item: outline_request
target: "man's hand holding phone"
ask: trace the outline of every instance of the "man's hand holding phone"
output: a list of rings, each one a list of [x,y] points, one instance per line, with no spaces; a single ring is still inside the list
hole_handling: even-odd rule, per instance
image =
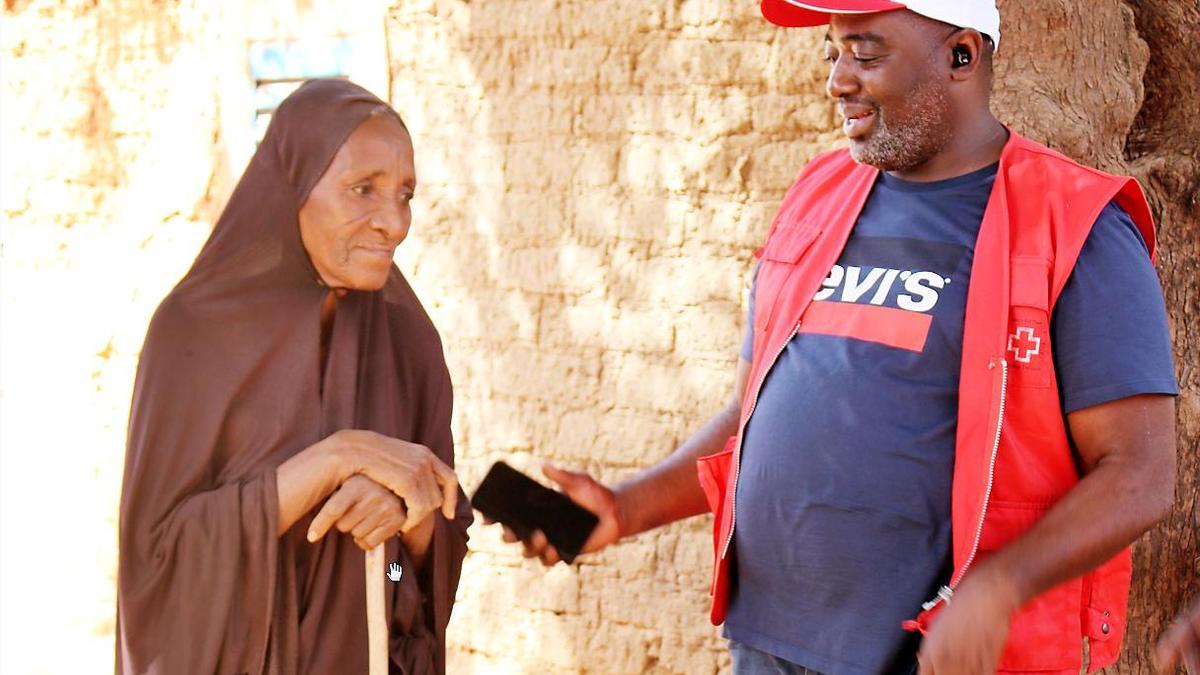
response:
[[[596,516],[598,522],[578,553],[593,553],[614,542],[622,536],[621,518],[616,495],[613,490],[595,480],[589,474],[560,469],[546,463],[542,468],[543,474],[557,484],[564,495]],[[504,525],[503,540],[512,543],[522,543],[524,557],[540,559],[544,565],[550,566],[560,561],[563,557],[540,529],[533,529],[524,539],[509,526]],[[484,522],[491,523],[496,522],[485,514]]]

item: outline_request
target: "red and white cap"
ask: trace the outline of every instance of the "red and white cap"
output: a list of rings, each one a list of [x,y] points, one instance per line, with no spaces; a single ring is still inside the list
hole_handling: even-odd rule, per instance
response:
[[[895,2],[888,0],[761,0],[761,8],[764,18],[777,25],[787,27],[806,27],[828,24],[831,14],[864,14],[903,9],[961,28],[971,28],[990,37],[998,48],[1000,37],[1000,18],[994,0],[907,0],[903,2]]]

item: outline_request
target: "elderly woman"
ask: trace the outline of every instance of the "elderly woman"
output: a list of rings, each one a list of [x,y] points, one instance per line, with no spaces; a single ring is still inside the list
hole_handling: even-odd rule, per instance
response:
[[[409,230],[416,180],[411,139],[397,113],[365,90],[342,80],[308,82],[284,101],[204,248],[188,273],[161,304],[151,323],[140,361],[131,415],[121,504],[117,668],[120,673],[364,673],[368,667],[363,551],[385,541],[386,562],[399,564],[399,580],[386,583],[392,672],[444,672],[444,632],[457,586],[471,513],[454,477],[451,432],[451,388],[438,334],[391,257]]]

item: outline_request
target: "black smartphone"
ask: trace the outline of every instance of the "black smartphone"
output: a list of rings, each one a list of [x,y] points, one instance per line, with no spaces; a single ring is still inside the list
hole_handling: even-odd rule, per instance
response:
[[[541,530],[565,562],[571,563],[578,554],[598,522],[598,517],[563,494],[542,485],[502,462],[495,462],[471,498],[472,506],[489,518],[506,526],[522,539],[527,539],[536,530]]]

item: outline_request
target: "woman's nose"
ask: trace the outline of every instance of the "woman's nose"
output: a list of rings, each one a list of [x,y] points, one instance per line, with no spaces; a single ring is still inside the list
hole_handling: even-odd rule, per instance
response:
[[[374,227],[386,236],[389,241],[402,242],[408,232],[411,220],[411,211],[406,203],[387,206],[376,213],[372,220]]]

